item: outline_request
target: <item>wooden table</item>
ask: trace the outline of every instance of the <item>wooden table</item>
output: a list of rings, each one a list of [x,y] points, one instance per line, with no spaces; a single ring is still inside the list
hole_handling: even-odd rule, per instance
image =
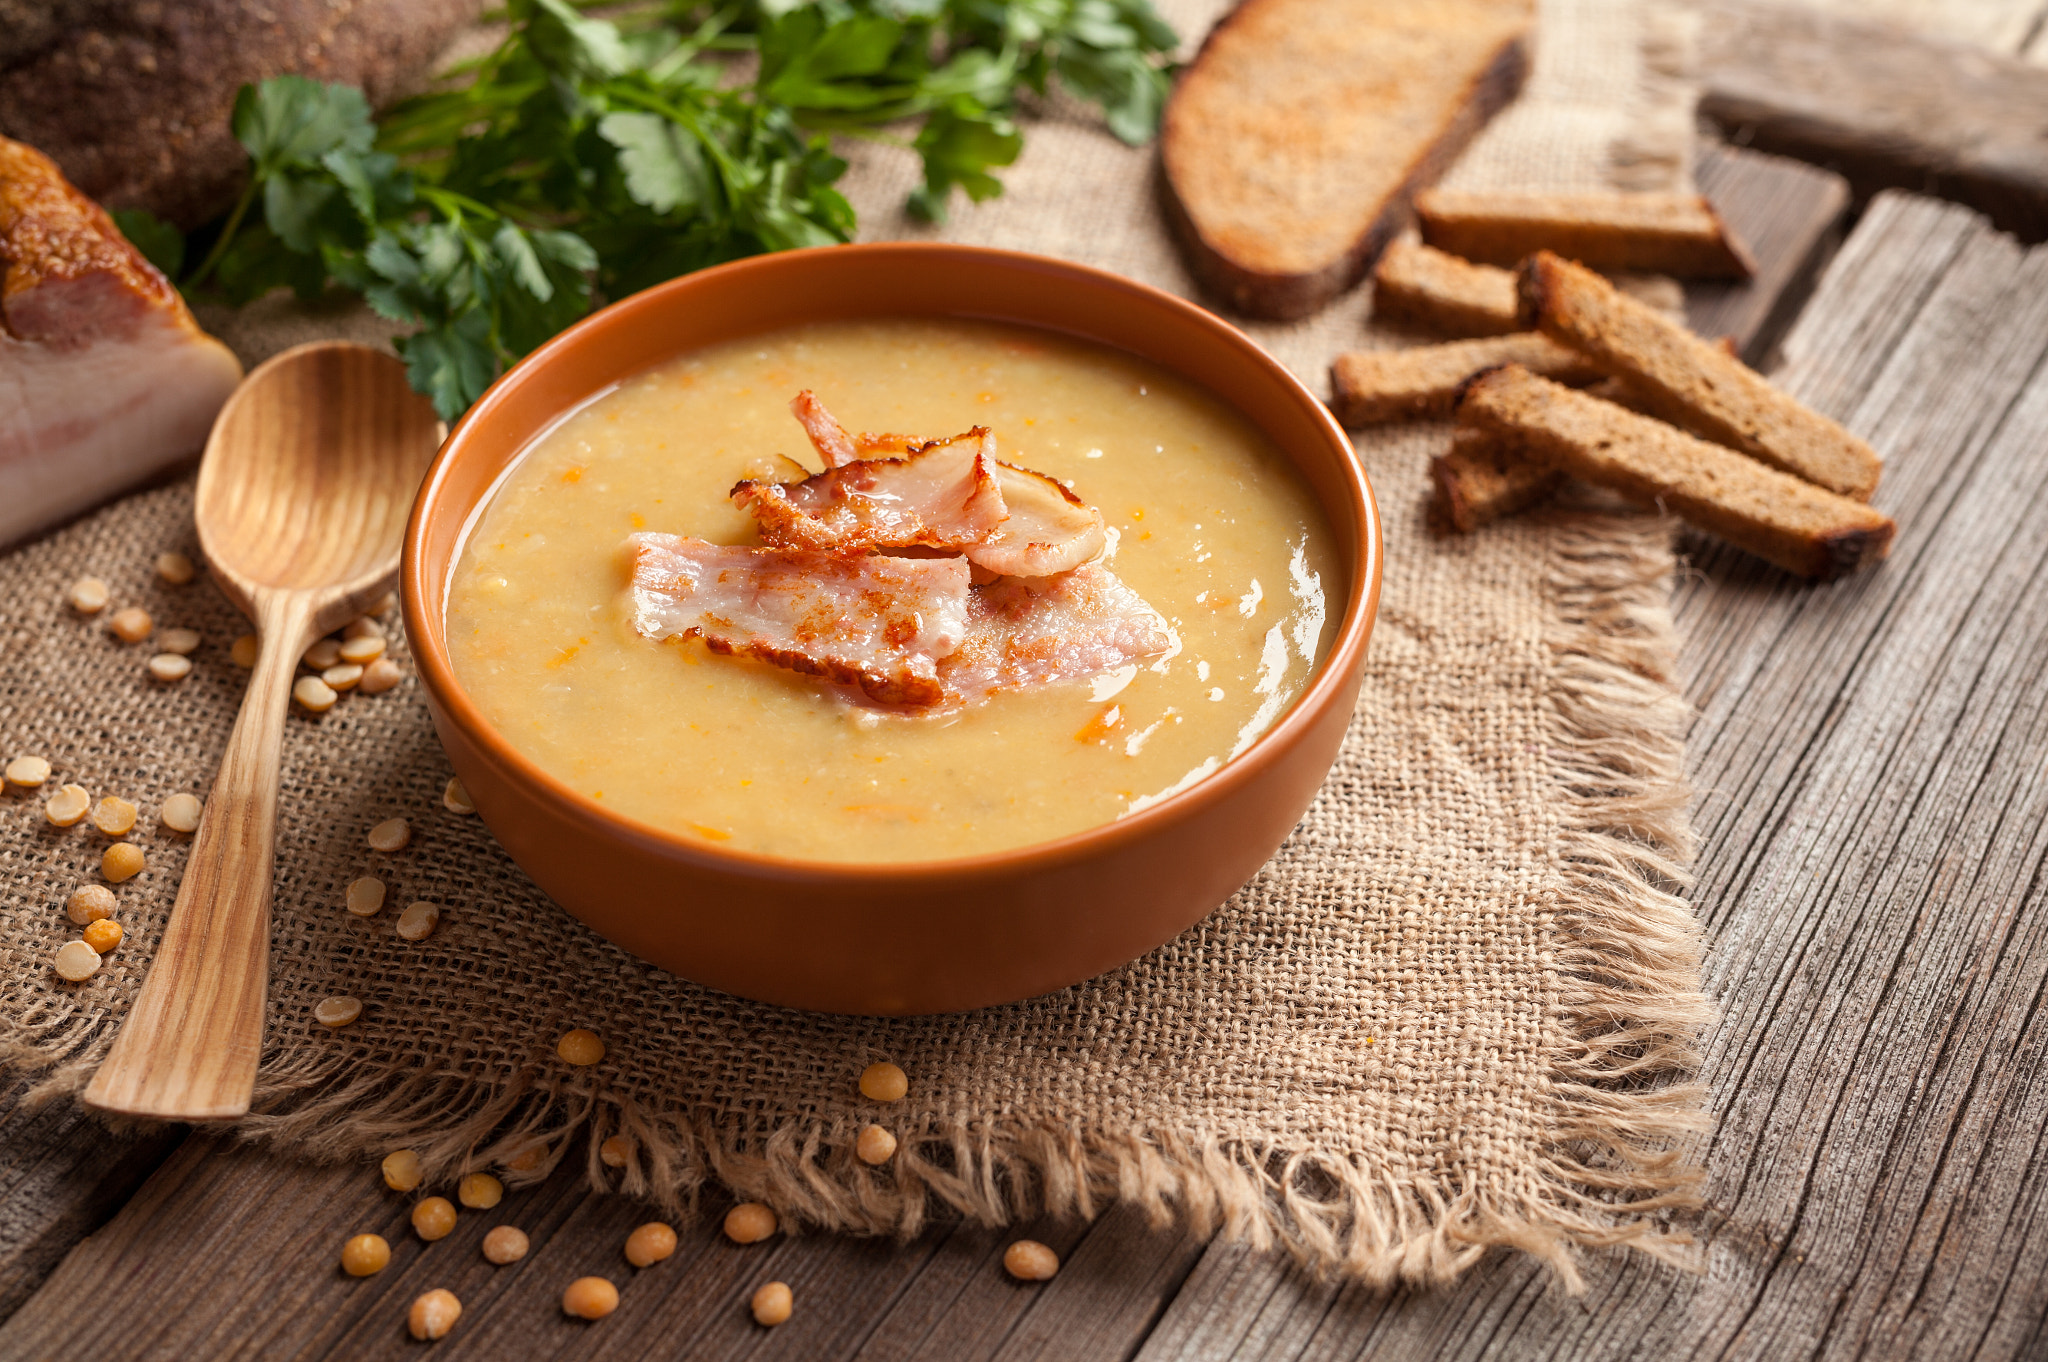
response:
[[[66,1107],[0,1118],[0,1358],[373,1358],[423,1355],[402,1331],[406,1303],[432,1285],[456,1290],[466,1315],[433,1355],[452,1358],[1181,1359],[1845,1357],[2014,1358],[2048,1354],[2048,1015],[2048,574],[2048,252],[2023,252],[1964,210],[1923,200],[1880,199],[1847,240],[1815,300],[1801,308],[1814,265],[1834,246],[1847,192],[1832,176],[1752,157],[1713,157],[1703,177],[1767,262],[1757,286],[1693,295],[1695,325],[1737,334],[1759,360],[1792,320],[1781,378],[1891,454],[1879,500],[1903,525],[1886,566],[1830,588],[1802,586],[1740,554],[1696,541],[1676,596],[1688,693],[1698,713],[1689,748],[1702,846],[1695,900],[1711,936],[1706,979],[1725,1016],[1705,1041],[1715,1132],[1705,1143],[1704,1272],[1694,1275],[1633,1258],[1588,1255],[1589,1295],[1571,1300],[1525,1259],[1497,1254],[1448,1292],[1383,1294],[1307,1281],[1279,1260],[1108,1214],[1093,1225],[1027,1225],[1066,1259],[1052,1283],[1020,1287],[999,1269],[1008,1234],[951,1226],[906,1245],[810,1236],[739,1249],[700,1224],[666,1264],[631,1275],[618,1248],[644,1208],[584,1190],[574,1167],[507,1201],[535,1247],[520,1265],[491,1269],[475,1249],[485,1217],[467,1216],[451,1241],[423,1248],[371,1167],[306,1168],[206,1133],[109,1134]],[[599,1270],[626,1284],[620,1311],[596,1326],[565,1320],[556,1303],[565,1280]],[[335,1266],[343,1237],[368,1229],[394,1244],[391,1268],[356,1282]],[[743,1304],[756,1283],[778,1276],[795,1287],[797,1315],[773,1332],[752,1325]]]

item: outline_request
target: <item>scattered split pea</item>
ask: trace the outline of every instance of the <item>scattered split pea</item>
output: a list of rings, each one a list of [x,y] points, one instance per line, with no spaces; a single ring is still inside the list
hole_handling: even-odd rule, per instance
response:
[[[399,914],[395,926],[396,933],[403,939],[410,941],[423,940],[434,933],[438,926],[440,911],[439,905],[424,901],[418,901],[411,904]]]
[[[345,910],[356,916],[365,917],[376,915],[381,909],[385,900],[386,888],[382,880],[372,877],[360,877],[347,886]]]
[[[409,1218],[418,1237],[424,1241],[433,1242],[445,1237],[454,1230],[457,1219],[456,1207],[444,1197],[432,1196],[415,1203]]]
[[[91,817],[94,825],[101,832],[111,836],[121,836],[130,831],[136,822],[137,808],[133,803],[114,796],[107,796],[100,800]]]
[[[100,955],[84,940],[75,940],[62,945],[55,954],[53,965],[57,973],[67,981],[80,982],[94,974],[100,966]]]
[[[197,830],[203,810],[203,803],[197,796],[189,793],[177,793],[166,798],[160,810],[160,823],[174,832],[189,834]]]
[[[161,648],[167,653],[188,656],[197,650],[203,639],[197,631],[187,628],[178,627],[164,630],[158,641]]]
[[[93,615],[106,607],[109,600],[109,588],[104,581],[95,577],[85,577],[77,580],[69,587],[67,595],[72,608],[82,614]]]
[[[474,1209],[489,1209],[499,1204],[504,1194],[503,1183],[497,1178],[487,1173],[476,1172],[465,1175],[458,1184],[457,1198],[463,1206]]]
[[[394,688],[404,677],[403,669],[389,657],[380,657],[366,667],[358,689],[365,694],[378,694]]]
[[[898,1142],[893,1133],[879,1125],[871,1124],[864,1127],[857,1136],[855,1151],[858,1158],[868,1165],[877,1166],[888,1161],[896,1151]]]
[[[171,551],[157,555],[154,561],[155,570],[161,579],[170,585],[186,585],[196,577],[196,567],[191,557],[179,552]]]
[[[74,784],[67,784],[51,797],[45,805],[45,814],[47,821],[56,826],[67,827],[74,825],[85,817],[91,806],[90,793],[82,787]]]
[[[118,842],[107,848],[102,858],[102,873],[104,878],[113,883],[122,883],[140,873],[146,866],[145,856],[141,848],[130,842]]]
[[[493,1264],[504,1265],[522,1259],[529,1251],[529,1238],[523,1231],[508,1225],[500,1225],[490,1230],[484,1237],[481,1247],[483,1256]]]
[[[324,713],[333,707],[338,697],[337,692],[316,675],[299,676],[292,689],[293,698],[302,708],[312,713]]]
[[[1033,1240],[1019,1240],[1009,1245],[1004,1254],[1004,1266],[1011,1276],[1021,1281],[1047,1281],[1056,1274],[1060,1265],[1057,1254],[1046,1245]]]
[[[30,788],[39,787],[47,780],[51,772],[51,766],[47,759],[34,755],[22,755],[8,762],[3,773],[6,782]]]
[[[624,1246],[624,1255],[629,1263],[636,1268],[644,1268],[668,1258],[676,1251],[677,1237],[672,1227],[662,1222],[650,1222],[637,1227],[628,1237]]]
[[[411,832],[408,822],[403,818],[392,818],[375,825],[367,835],[367,842],[372,850],[389,853],[404,849],[411,841]]]
[[[586,1029],[578,1028],[565,1033],[557,1043],[557,1053],[560,1058],[571,1065],[582,1066],[594,1065],[604,1058],[606,1048],[602,1040],[593,1032]]]
[[[733,1206],[724,1218],[723,1231],[731,1241],[741,1244],[749,1244],[763,1241],[777,1232],[777,1219],[773,1211],[765,1205],[757,1202],[746,1202]]]
[[[883,1061],[870,1064],[859,1077],[859,1088],[862,1094],[871,1100],[879,1102],[892,1102],[900,1100],[907,1094],[907,1077],[903,1070],[893,1063]]]
[[[787,1283],[773,1281],[764,1285],[755,1292],[750,1301],[752,1315],[758,1324],[768,1327],[776,1326],[790,1319],[793,1308],[793,1295]]]
[[[313,1009],[313,1017],[316,1022],[332,1029],[339,1029],[357,1021],[363,1010],[363,1004],[356,998],[344,996],[333,996],[321,1000]]]
[[[230,653],[231,659],[236,666],[246,670],[253,669],[259,659],[260,649],[260,640],[256,634],[244,634],[237,637],[232,643]]]
[[[562,1300],[562,1309],[571,1316],[588,1320],[596,1320],[608,1315],[616,1309],[619,1302],[618,1289],[607,1279],[593,1276],[576,1279],[565,1290]]]
[[[605,1165],[616,1168],[626,1166],[635,1152],[635,1144],[631,1137],[623,1135],[613,1135],[604,1140],[600,1147],[600,1159]]]
[[[444,806],[450,811],[462,815],[475,814],[476,807],[465,787],[458,777],[451,777],[444,788],[443,799]]]
[[[78,887],[68,899],[66,905],[67,915],[73,923],[83,926],[112,916],[118,904],[113,892],[100,884],[85,884]]]
[[[416,1189],[422,1180],[423,1174],[417,1153],[408,1148],[389,1153],[381,1162],[381,1172],[386,1185],[393,1190],[403,1193]]]
[[[389,1244],[381,1236],[374,1234],[360,1234],[346,1240],[341,1253],[341,1266],[348,1275],[358,1277],[373,1275],[388,1266],[391,1255]]]
[[[458,1299],[446,1289],[435,1289],[420,1296],[413,1303],[408,1314],[408,1330],[416,1340],[439,1340],[453,1328],[463,1309]]]
[[[147,611],[137,607],[127,607],[116,612],[109,618],[109,628],[120,640],[130,643],[139,642],[149,637],[154,628],[154,623]]]
[[[168,651],[152,656],[146,665],[146,669],[154,680],[166,683],[174,683],[184,679],[193,671],[190,658],[175,652]]]
[[[86,925],[80,938],[99,955],[104,956],[118,947],[124,938],[124,931],[117,922],[109,918],[94,921]]]
[[[340,645],[332,638],[324,638],[313,643],[302,656],[303,664],[316,671],[333,666],[340,660]]]

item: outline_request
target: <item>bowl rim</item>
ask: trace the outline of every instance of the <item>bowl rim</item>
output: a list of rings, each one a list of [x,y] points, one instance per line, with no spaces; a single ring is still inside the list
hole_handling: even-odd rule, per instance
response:
[[[1376,498],[1348,435],[1305,384],[1242,331],[1195,302],[1112,271],[1031,252],[950,243],[896,241],[813,247],[748,257],[676,277],[609,304],[563,330],[502,373],[451,429],[421,482],[406,526],[402,560],[402,612],[416,669],[435,703],[509,783],[524,785],[594,833],[629,836],[676,861],[718,871],[813,884],[930,882],[985,877],[1011,870],[1038,870],[1095,858],[1218,803],[1249,782],[1300,741],[1361,666],[1375,617],[1384,564],[1384,536]],[[421,600],[426,519],[436,509],[473,428],[537,373],[598,329],[632,325],[641,314],[663,310],[672,296],[703,286],[704,281],[792,267],[792,262],[827,254],[843,258],[849,267],[886,257],[949,257],[1064,274],[1139,296],[1224,344],[1279,381],[1345,453],[1339,461],[1349,513],[1356,528],[1357,558],[1335,638],[1307,686],[1252,744],[1210,773],[1139,811],[1053,838],[971,855],[908,861],[837,861],[776,855],[734,848],[675,833],[599,803],[554,776],[512,745],[467,696],[454,672],[445,636],[445,603]],[[1060,332],[1063,328],[963,309],[954,315]],[[479,507],[468,508],[455,552],[466,542]],[[1062,332],[1114,350],[1122,348],[1076,328]],[[1174,366],[1140,355],[1170,372]]]

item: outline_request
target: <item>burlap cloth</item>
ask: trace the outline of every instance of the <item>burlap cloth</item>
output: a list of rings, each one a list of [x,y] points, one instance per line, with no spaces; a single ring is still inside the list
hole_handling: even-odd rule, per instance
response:
[[[1703,1020],[1694,920],[1678,896],[1688,849],[1668,599],[1670,527],[1654,518],[1563,509],[1459,538],[1426,527],[1424,463],[1447,433],[1419,425],[1359,437],[1387,524],[1387,574],[1358,716],[1325,790],[1270,866],[1217,913],[1138,962],[1055,996],[967,1015],[885,1021],[792,1013],[713,993],[636,962],[553,907],[502,853],[485,827],[440,805],[448,773],[414,682],[287,725],[266,1051],[250,1135],[318,1160],[417,1148],[434,1174],[513,1163],[515,1182],[575,1158],[595,1181],[684,1210],[713,1179],[815,1228],[912,1233],[935,1211],[999,1222],[1043,1209],[1092,1215],[1115,1196],[1375,1282],[1444,1280],[1496,1244],[1540,1254],[1573,1286],[1572,1245],[1624,1243],[1666,1254],[1682,1240],[1663,1217],[1686,1200],[1685,1134],[1699,1123],[1689,1038]],[[46,1072],[43,1094],[73,1093],[90,1075],[148,966],[182,870],[185,842],[155,825],[165,795],[208,787],[244,683],[226,647],[246,627],[209,583],[167,587],[149,567],[165,548],[195,553],[189,478],[112,505],[0,560],[0,745],[49,756],[63,780],[139,802],[149,869],[117,890],[127,941],[86,984],[63,984],[50,969],[73,886],[94,880],[104,836],[46,824],[39,797],[11,788],[0,802],[0,1038],[7,1061]],[[1659,35],[1634,0],[1552,0],[1530,89],[1460,164],[1469,185],[1670,184],[1683,177],[1688,92],[1644,56]],[[1003,200],[957,211],[948,236],[1070,256],[1193,293],[1157,211],[1154,157],[1054,108],[1035,126]],[[64,585],[83,573],[206,640],[189,680],[165,688],[144,676],[146,654],[65,607]],[[1300,327],[1251,329],[1318,390],[1338,349],[1372,343],[1361,292]],[[379,334],[358,312],[266,305],[212,322],[252,360],[310,334]],[[869,236],[918,234],[896,209],[915,169],[900,149],[858,146],[850,182]],[[341,910],[345,885],[367,872],[386,879],[394,905],[425,898],[446,905],[439,934],[418,945]],[[884,1109],[859,1098],[855,1075],[884,1056],[910,1074],[909,1098]],[[609,1056],[588,1071],[561,1064],[554,1041],[574,1025],[604,1036]],[[903,1140],[891,1164],[872,1170],[853,1159],[853,1135],[872,1120]],[[336,993],[364,1000],[362,1020],[338,1033],[311,1022],[314,1003]],[[417,830],[404,854],[370,853],[365,829],[398,814]],[[1182,32],[1198,40],[1218,7],[1192,0],[1169,7]],[[638,1146],[623,1172],[600,1163],[598,1142],[623,1129]]]

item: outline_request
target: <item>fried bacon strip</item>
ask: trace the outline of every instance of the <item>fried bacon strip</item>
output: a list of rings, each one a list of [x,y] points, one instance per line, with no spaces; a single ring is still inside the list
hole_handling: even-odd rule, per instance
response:
[[[1065,572],[1094,558],[1105,548],[1106,536],[1102,515],[1053,478],[1045,474],[998,462],[997,473],[1008,516],[981,541],[964,546],[964,553],[976,566],[998,575],[1040,577]]]
[[[851,436],[823,405],[811,390],[802,390],[791,402],[791,411],[806,432],[828,469],[837,468],[854,462],[861,457]]]
[[[1170,649],[1175,640],[1165,620],[1110,569],[1091,562],[1049,579],[1008,578],[971,591],[964,642],[938,664],[937,675],[951,699],[970,704],[998,690],[1081,680]]]
[[[764,543],[775,547],[825,549],[898,548],[914,547],[956,549],[984,542],[1009,514],[997,477],[993,437],[985,428],[976,428],[964,434],[918,447],[902,458],[856,459],[795,483],[743,481],[732,490],[732,499],[755,514]]]
[[[715,652],[751,658],[858,689],[883,704],[929,706],[948,698],[937,665],[957,650],[965,636],[969,602],[969,568],[962,558],[906,558],[797,549],[734,547],[666,534],[639,533],[627,539],[634,556],[631,590],[636,631],[653,640],[698,636]]]

